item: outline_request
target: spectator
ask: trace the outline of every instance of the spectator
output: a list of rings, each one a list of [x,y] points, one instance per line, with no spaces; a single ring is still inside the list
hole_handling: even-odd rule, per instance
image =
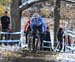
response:
[[[9,30],[10,18],[9,16],[8,18],[8,13],[9,12],[5,11],[4,16],[1,17],[1,22],[2,28],[2,32],[8,32]],[[6,34],[4,35],[5,39],[8,39],[8,34]],[[3,39],[3,33],[1,36],[1,39]]]
[[[49,28],[50,27],[47,27],[47,31],[45,33],[44,40],[47,41],[51,41],[50,33]]]
[[[28,43],[27,37],[29,32],[31,31],[30,26],[30,20],[29,20],[25,23],[24,30],[26,39],[26,43]]]
[[[49,32],[49,27],[47,27],[47,31],[45,33],[44,37],[44,41],[49,42],[51,42],[50,31]],[[50,47],[51,43],[44,43],[44,46],[46,46]],[[50,50],[50,48],[44,48],[44,49],[48,50],[46,49]]]
[[[59,52],[62,50],[63,44],[62,45],[63,41],[63,35],[64,31],[63,33],[63,28],[60,27],[57,34],[57,38],[59,43]]]
[[[42,49],[43,36],[43,34],[42,33],[46,31],[46,25],[45,21],[38,13],[34,13],[31,19],[30,24],[31,30],[33,34],[33,51],[35,47],[35,36],[36,38],[35,33],[36,35],[38,30],[40,34],[39,33],[40,39],[40,49]]]

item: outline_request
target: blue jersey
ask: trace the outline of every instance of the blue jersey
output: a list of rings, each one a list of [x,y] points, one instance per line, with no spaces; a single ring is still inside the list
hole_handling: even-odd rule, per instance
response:
[[[38,26],[42,25],[42,29],[44,33],[46,30],[46,24],[44,19],[40,16],[38,16],[38,18],[35,22],[34,18],[31,19],[30,24],[31,29],[33,32],[33,30],[32,26],[36,25],[34,26]]]

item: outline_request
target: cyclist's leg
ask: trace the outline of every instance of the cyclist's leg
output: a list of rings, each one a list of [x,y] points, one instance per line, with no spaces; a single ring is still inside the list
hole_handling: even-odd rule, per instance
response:
[[[43,39],[42,29],[42,25],[38,26],[38,29],[40,33],[39,32],[40,38],[40,51],[42,49],[42,45]]]
[[[32,47],[34,52],[35,46],[35,33],[33,33],[33,42]]]
[[[31,35],[32,37],[31,33],[29,33],[28,38],[28,46],[31,51],[32,44],[31,41],[32,43],[32,39]]]
[[[41,35],[40,33],[40,51],[42,49],[43,37],[42,33]]]
[[[33,33],[32,31],[33,39],[33,43],[32,48],[33,46],[33,52],[35,48],[35,41],[37,29],[37,27],[35,25],[31,28],[33,28]]]

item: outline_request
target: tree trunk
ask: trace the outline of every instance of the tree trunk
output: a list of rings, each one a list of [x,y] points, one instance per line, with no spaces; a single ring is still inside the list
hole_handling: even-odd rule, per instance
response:
[[[54,11],[54,43],[56,43],[57,37],[57,31],[60,25],[60,8],[61,0],[56,0],[56,5]]]
[[[21,0],[11,0],[11,26],[12,26],[12,29],[14,32],[20,32],[21,31],[21,11],[17,10],[17,8],[19,8],[19,6],[21,4]],[[20,35],[18,35],[16,36],[16,35],[14,36],[15,39],[20,39]],[[17,10],[17,11],[16,11]]]

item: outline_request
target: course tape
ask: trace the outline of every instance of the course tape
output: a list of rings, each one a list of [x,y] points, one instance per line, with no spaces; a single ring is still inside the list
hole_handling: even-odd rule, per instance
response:
[[[23,32],[0,32],[0,34],[23,34]]]
[[[72,50],[75,50],[75,47],[73,46],[66,46],[66,48],[68,48]]]
[[[0,34],[24,34],[24,32],[0,32]],[[0,40],[0,42],[18,42],[22,40],[20,40]]]
[[[0,42],[19,42],[21,40],[0,40]]]

